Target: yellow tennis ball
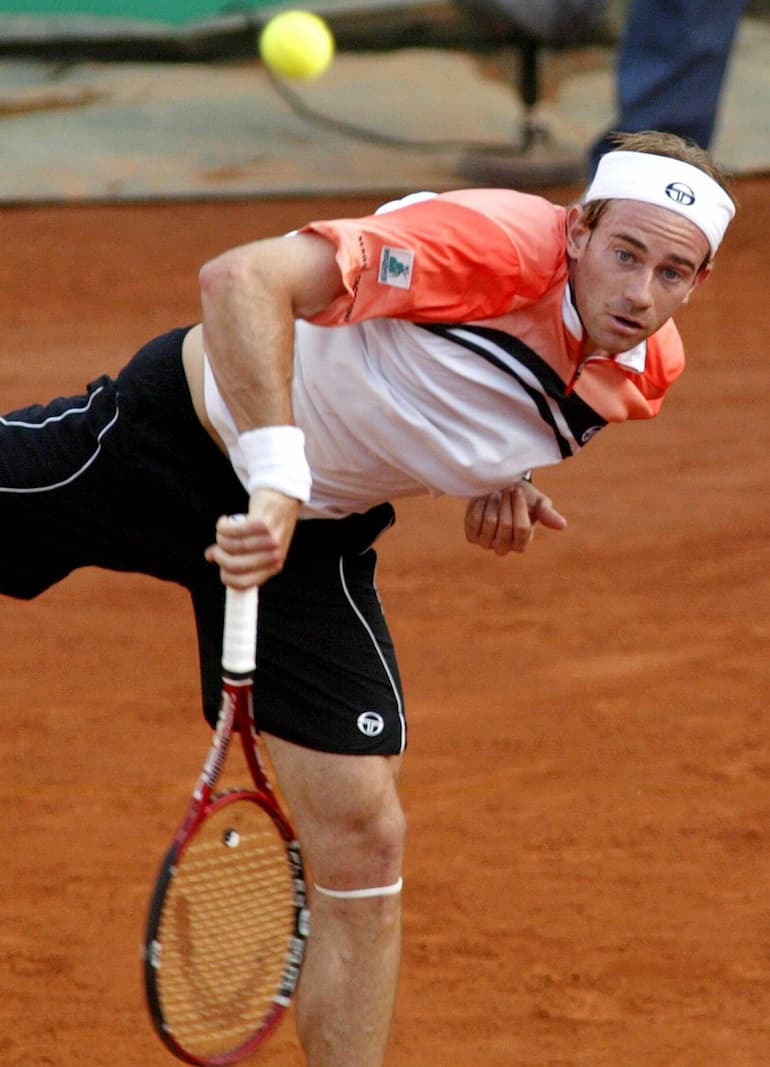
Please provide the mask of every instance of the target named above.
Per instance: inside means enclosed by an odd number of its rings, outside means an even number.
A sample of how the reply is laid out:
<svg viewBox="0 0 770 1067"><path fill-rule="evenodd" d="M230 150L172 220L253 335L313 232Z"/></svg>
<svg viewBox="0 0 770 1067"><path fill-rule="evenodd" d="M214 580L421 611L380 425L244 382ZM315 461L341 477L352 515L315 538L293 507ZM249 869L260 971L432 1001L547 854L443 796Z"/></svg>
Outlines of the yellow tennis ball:
<svg viewBox="0 0 770 1067"><path fill-rule="evenodd" d="M336 48L334 38L326 22L314 13L298 10L292 10L278 14L268 21L259 35L258 43L259 53L265 65L275 72L294 79L309 80L319 76L330 66Z"/></svg>

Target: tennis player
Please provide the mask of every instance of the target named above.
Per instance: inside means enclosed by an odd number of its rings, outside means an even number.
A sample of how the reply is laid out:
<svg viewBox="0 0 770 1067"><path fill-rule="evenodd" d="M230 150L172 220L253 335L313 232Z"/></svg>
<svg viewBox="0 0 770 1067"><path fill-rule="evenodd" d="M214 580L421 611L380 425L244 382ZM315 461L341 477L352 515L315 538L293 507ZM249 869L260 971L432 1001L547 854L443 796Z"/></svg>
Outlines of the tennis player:
<svg viewBox="0 0 770 1067"><path fill-rule="evenodd" d="M175 330L148 343L117 376L92 382L85 394L10 414L0 424L0 592L28 599L85 564L136 571L179 583L191 592L199 638L204 706L209 720L216 716L224 586L261 585L256 710L314 877L312 930L297 1003L298 1033L310 1067L378 1067L384 1060L398 970L404 822L396 781L406 742L406 720L397 664L375 586L375 540L393 521L392 499L415 494L448 494L467 499L467 539L501 554L526 548L535 522L560 530L565 518L526 479L528 471L575 456L607 424L654 417L683 366L683 347L671 317L704 281L735 208L725 177L703 151L668 134L624 136L602 161L583 199L568 209L510 190L473 190L408 197L367 218L312 222L294 234L240 246L205 265L200 274L203 325Z"/></svg>

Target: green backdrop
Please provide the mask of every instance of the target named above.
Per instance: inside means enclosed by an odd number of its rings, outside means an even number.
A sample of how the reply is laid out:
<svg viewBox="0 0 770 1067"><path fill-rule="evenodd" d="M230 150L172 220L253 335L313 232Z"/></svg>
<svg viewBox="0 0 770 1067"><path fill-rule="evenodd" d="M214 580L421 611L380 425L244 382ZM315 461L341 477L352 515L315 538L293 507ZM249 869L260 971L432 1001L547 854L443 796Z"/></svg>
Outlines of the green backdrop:
<svg viewBox="0 0 770 1067"><path fill-rule="evenodd" d="M0 14L31 15L91 15L115 17L123 17L134 20L148 20L170 23L181 23L244 10L260 5L258 0L247 3L229 3L225 0L0 0Z"/></svg>

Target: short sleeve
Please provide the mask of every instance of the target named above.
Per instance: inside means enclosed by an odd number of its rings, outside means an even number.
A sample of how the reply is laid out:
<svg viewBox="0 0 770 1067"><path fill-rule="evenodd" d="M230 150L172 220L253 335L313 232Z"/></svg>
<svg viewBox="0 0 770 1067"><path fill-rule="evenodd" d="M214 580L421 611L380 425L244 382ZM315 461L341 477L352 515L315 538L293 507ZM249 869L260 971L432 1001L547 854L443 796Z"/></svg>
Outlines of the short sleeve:
<svg viewBox="0 0 770 1067"><path fill-rule="evenodd" d="M502 315L541 296L564 264L564 211L541 198L506 190L469 190L421 198L364 218L311 222L300 231L323 236L334 244L346 291L311 321L320 325L342 325L377 317L404 318L416 322L473 321Z"/></svg>

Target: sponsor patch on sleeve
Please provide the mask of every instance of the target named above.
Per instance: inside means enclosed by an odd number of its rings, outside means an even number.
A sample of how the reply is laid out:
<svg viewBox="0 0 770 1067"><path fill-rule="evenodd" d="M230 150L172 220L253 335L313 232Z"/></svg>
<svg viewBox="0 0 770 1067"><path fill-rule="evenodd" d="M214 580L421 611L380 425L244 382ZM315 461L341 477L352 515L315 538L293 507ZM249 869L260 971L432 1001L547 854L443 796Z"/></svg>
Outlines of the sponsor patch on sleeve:
<svg viewBox="0 0 770 1067"><path fill-rule="evenodd" d="M408 250L386 247L382 249L380 257L378 280L380 284L406 289L410 288L411 284L414 253Z"/></svg>

